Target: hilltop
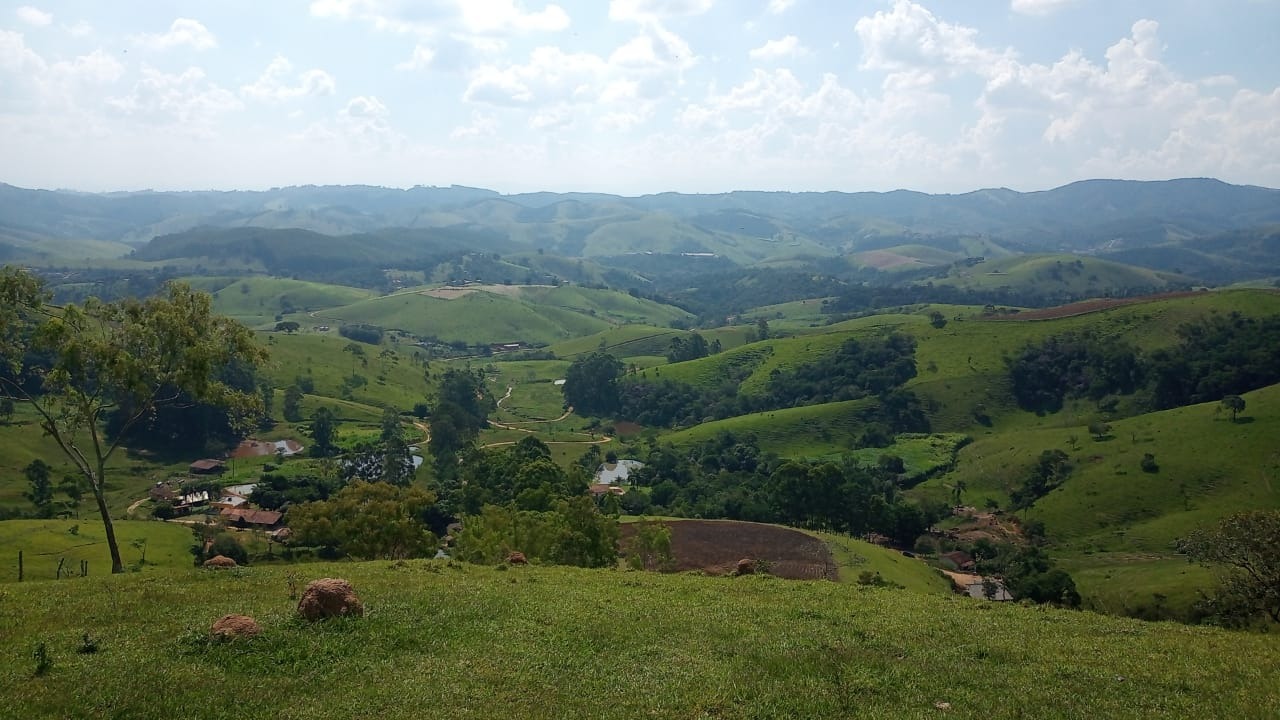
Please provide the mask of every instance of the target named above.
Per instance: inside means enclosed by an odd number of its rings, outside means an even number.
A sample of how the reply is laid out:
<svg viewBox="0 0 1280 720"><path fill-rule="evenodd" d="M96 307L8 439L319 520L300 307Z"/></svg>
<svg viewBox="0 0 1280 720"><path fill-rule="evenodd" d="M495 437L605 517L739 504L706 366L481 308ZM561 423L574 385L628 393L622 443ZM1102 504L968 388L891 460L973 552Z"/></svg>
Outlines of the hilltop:
<svg viewBox="0 0 1280 720"><path fill-rule="evenodd" d="M1020 607L825 582L783 581L763 577L719 578L542 567L467 566L435 561L311 564L300 568L264 567L223 572L187 571L5 586L0 617L10 651L0 658L0 674L11 711L24 716L71 716L108 713L136 718L168 718L198 712L207 717L419 717L425 707L446 708L450 714L493 718L590 717L956 717L1268 717L1278 710L1271 680L1280 672L1280 658L1270 637L1109 618L1087 613ZM290 588L323 575L349 578L367 606L366 617L311 626L294 618ZM261 639L221 644L205 639L210 623L230 612L251 614L265 627ZM31 651L42 642L53 664L43 676L33 677ZM98 651L77 654L86 632ZM138 692L140 678L164 692Z"/></svg>

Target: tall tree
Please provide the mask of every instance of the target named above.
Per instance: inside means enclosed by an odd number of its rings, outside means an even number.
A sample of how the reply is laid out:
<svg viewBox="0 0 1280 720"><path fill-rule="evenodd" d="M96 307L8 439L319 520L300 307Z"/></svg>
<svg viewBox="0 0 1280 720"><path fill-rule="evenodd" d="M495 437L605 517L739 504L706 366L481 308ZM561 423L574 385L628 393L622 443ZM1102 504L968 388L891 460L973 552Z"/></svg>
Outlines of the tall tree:
<svg viewBox="0 0 1280 720"><path fill-rule="evenodd" d="M1236 423L1238 414L1244 410L1246 406L1246 401L1238 395L1225 395L1220 402L1221 406L1225 408L1231 412L1231 421Z"/></svg>
<svg viewBox="0 0 1280 720"><path fill-rule="evenodd" d="M36 508L39 517L44 518L53 517L53 505L54 487L51 481L51 467L41 459L36 458L23 469L23 474L28 479L29 489L23 494Z"/></svg>
<svg viewBox="0 0 1280 720"><path fill-rule="evenodd" d="M220 379L221 371L234 361L254 365L267 357L248 329L235 321L212 314L211 297L182 284L169 284L163 292L146 300L128 299L104 303L91 298L80 305L52 306L40 280L20 269L5 266L0 274L0 394L33 407L42 428L88 482L103 522L114 573L123 572L124 567L105 495L108 463L131 428L160 409L184 401L201 402L230 409L238 427L246 427L261 410L257 395L236 390ZM125 410L114 438L103 431L108 413Z"/></svg>
<svg viewBox="0 0 1280 720"><path fill-rule="evenodd" d="M302 421L301 403L303 396L303 391L296 384L288 387L285 392L282 409L282 413L285 420L289 422L298 422Z"/></svg>
<svg viewBox="0 0 1280 720"><path fill-rule="evenodd" d="M585 415L604 415L617 411L620 404L618 379L622 372L623 366L614 356L599 352L595 352L573 362L566 372L564 384L562 388L565 403Z"/></svg>
<svg viewBox="0 0 1280 720"><path fill-rule="evenodd" d="M316 411L312 421L311 434L313 441L312 454L317 457L326 457L334 454L337 450L334 444L337 428L337 423L334 415L328 407L321 407Z"/></svg>
<svg viewBox="0 0 1280 720"><path fill-rule="evenodd" d="M1280 511L1254 511L1237 513L1224 519L1212 530L1198 532L1179 542L1179 549L1195 560L1220 569L1220 587L1210 601L1222 620L1238 624L1246 624L1259 615L1263 615L1280 624Z"/></svg>

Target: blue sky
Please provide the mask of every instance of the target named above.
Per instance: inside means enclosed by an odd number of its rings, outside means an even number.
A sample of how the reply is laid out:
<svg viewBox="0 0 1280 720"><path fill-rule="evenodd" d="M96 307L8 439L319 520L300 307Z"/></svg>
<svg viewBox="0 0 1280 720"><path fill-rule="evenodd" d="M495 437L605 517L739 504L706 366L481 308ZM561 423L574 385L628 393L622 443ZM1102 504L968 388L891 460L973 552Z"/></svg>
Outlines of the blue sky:
<svg viewBox="0 0 1280 720"><path fill-rule="evenodd" d="M1211 175L1232 182L1280 187L1280 3L1272 0L947 0L286 0L171 2L0 1L0 181L23 186L90 190L265 188L292 184L475 185L504 191L715 192L737 189L962 192L987 186L1035 191L1094 176L1147 179Z"/></svg>

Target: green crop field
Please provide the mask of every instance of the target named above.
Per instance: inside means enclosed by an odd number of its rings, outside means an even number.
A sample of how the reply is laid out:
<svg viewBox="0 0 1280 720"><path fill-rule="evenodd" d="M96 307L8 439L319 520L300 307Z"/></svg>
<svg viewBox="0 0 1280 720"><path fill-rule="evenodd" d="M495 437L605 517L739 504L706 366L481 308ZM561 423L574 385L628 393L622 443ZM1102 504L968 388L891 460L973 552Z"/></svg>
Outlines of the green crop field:
<svg viewBox="0 0 1280 720"><path fill-rule="evenodd" d="M95 511L77 520L11 520L0 522L0 583L14 583L18 576L17 554L20 550L23 555L25 581L55 580L60 560L65 560L62 574L79 573L81 560L88 561L89 576L110 574L111 562L103 525ZM113 523L124 565L150 572L155 569L191 568L192 564L190 549L194 541L191 530L185 525L155 521L118 520ZM141 562L145 548L145 564Z"/></svg>
<svg viewBox="0 0 1280 720"><path fill-rule="evenodd" d="M1180 626L838 583L781 581L763 576L720 578L539 567L503 568L451 566L441 560L245 568L225 572L189 571L6 585L0 611L6 651L0 654L0 686L14 717L244 718L421 717L425 708L446 708L452 716L493 718L774 717L820 718L987 717L1090 718L1273 717L1280 709L1274 683L1280 664L1273 637ZM348 578L366 605L366 617L309 625L294 618L289 583L327 576ZM256 640L216 643L205 640L210 623L228 612L253 615L265 630ZM32 652L41 642L53 664L37 677ZM97 653L77 654L86 632L97 644Z"/></svg>

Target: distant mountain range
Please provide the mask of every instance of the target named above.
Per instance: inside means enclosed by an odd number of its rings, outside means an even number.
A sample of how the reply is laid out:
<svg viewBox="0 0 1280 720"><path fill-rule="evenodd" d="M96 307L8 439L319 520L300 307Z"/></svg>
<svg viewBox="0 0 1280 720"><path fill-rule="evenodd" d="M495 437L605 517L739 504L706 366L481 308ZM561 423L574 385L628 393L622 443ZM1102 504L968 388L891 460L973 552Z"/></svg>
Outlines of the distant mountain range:
<svg viewBox="0 0 1280 720"><path fill-rule="evenodd" d="M843 193L734 192L714 195L663 194L632 197L587 193L534 193L511 195L467 187L393 189L363 186L301 186L263 191L86 193L24 189L0 184L0 259L46 262L122 257L136 250L135 260L164 261L226 244L232 253L269 253L276 239L316 249L316 261L384 263L396 257L421 257L462 248L504 253L541 252L561 257L602 259L636 253L710 253L738 265L784 265L840 256L869 258L862 264L878 271L883 265L938 266L980 255L989 257L1033 253L1089 254L1218 283L1280 275L1280 190L1232 185L1208 178L1153 182L1089 180L1042 192L1021 193L1002 188L955 195L931 195L917 192Z"/></svg>

